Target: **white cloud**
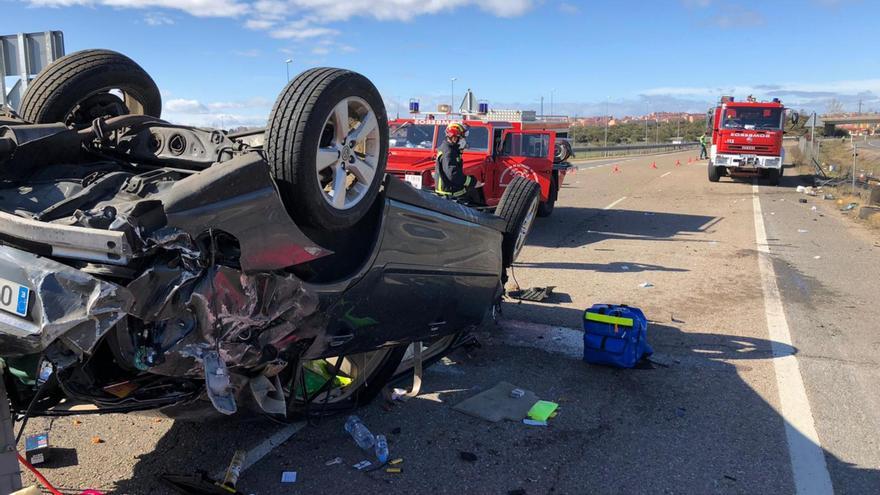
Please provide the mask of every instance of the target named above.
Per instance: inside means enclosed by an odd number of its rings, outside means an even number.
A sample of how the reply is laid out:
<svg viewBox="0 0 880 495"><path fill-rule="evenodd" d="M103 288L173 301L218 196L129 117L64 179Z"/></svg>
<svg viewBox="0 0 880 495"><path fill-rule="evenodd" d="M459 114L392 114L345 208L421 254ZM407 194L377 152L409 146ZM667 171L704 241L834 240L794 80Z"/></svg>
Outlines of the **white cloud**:
<svg viewBox="0 0 880 495"><path fill-rule="evenodd" d="M144 21L147 25L154 26L171 25L175 24L175 21L169 17L159 13L155 13L151 12L145 16Z"/></svg>
<svg viewBox="0 0 880 495"><path fill-rule="evenodd" d="M574 15L580 13L580 8L576 5L570 3L562 2L558 7L561 12L567 14Z"/></svg>
<svg viewBox="0 0 880 495"><path fill-rule="evenodd" d="M140 9L151 8L163 8L183 11L197 17L237 17L246 13L250 8L248 4L233 0L24 0L34 6L41 7L65 7L78 5L83 6L107 6L119 8L136 8Z"/></svg>
<svg viewBox="0 0 880 495"><path fill-rule="evenodd" d="M208 111L207 107L197 100L191 99L185 99L179 98L170 100L165 103L165 110L170 112L191 113L205 113Z"/></svg>

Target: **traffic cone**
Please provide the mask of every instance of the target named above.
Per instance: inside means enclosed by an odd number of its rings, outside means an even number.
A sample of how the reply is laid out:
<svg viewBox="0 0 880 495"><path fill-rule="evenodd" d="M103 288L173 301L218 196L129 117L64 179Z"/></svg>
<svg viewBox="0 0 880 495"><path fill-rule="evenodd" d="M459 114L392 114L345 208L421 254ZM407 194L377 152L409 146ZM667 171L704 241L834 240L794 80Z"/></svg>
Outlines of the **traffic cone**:
<svg viewBox="0 0 880 495"><path fill-rule="evenodd" d="M688 157L688 164L691 164L692 162L692 157Z"/></svg>
<svg viewBox="0 0 880 495"><path fill-rule="evenodd" d="M650 168L652 169L656 169L658 168L655 161L651 163Z"/></svg>
<svg viewBox="0 0 880 495"><path fill-rule="evenodd" d="M620 173L621 171L618 165L614 165L612 172L615 173Z"/></svg>
<svg viewBox="0 0 880 495"><path fill-rule="evenodd" d="M676 167L680 167L681 165L681 163L679 159L677 159L675 165Z"/></svg>

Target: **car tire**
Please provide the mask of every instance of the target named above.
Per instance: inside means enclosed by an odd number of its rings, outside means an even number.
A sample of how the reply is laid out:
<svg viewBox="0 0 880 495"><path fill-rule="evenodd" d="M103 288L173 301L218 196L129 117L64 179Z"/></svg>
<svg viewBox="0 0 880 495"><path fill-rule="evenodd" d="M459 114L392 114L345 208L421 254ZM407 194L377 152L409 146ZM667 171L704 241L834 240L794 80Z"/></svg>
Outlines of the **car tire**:
<svg viewBox="0 0 880 495"><path fill-rule="evenodd" d="M554 174L551 180L550 190L548 200L539 204L537 215L540 217L549 217L554 211L558 193L558 180Z"/></svg>
<svg viewBox="0 0 880 495"><path fill-rule="evenodd" d="M714 166L714 164L710 161L708 164L708 178L710 182L719 182L721 175L721 171L720 173L719 167Z"/></svg>
<svg viewBox="0 0 880 495"><path fill-rule="evenodd" d="M395 346L385 347L370 352L381 353L377 358L381 361L369 370L369 372L354 389L346 391L345 396L341 400L323 401L322 397L318 397L307 403L295 398L288 398L288 419L331 415L336 413L350 411L354 408L369 404L382 390L388 382L392 380L406 352L408 345L397 345ZM343 357L357 363L361 362L361 356L369 356L370 353L361 353Z"/></svg>
<svg viewBox="0 0 880 495"><path fill-rule="evenodd" d="M386 111L380 93L367 78L355 72L331 68L316 68L304 72L288 84L279 96L271 112L265 135L265 154L287 210L295 221L326 231L339 231L353 226L366 215L377 196L385 172L388 146L388 127Z"/></svg>
<svg viewBox="0 0 880 495"><path fill-rule="evenodd" d="M49 65L29 84L21 102L19 113L24 120L37 124L62 122L76 127L86 127L96 118L130 114L146 115L160 118L162 106L160 93L156 84L143 68L126 56L110 50L92 49L76 52L60 58ZM122 92L122 98L112 91Z"/></svg>
<svg viewBox="0 0 880 495"><path fill-rule="evenodd" d="M496 208L495 214L505 219L506 223L502 245L502 260L504 268L510 267L518 256L534 223L540 201L540 186L535 182L517 175L507 186Z"/></svg>

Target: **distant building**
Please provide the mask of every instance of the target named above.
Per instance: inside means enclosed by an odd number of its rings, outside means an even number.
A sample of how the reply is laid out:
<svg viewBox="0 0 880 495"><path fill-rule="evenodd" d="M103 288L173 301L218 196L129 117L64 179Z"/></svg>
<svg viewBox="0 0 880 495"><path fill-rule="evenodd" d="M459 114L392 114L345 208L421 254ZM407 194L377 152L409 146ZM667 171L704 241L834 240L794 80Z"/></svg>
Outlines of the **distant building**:
<svg viewBox="0 0 880 495"><path fill-rule="evenodd" d="M703 113L671 112L654 112L645 116L625 116L621 117L607 116L602 116L579 118L574 121L575 125L590 127L605 126L607 118L608 126L612 126L635 123L643 123L646 119L651 122L673 123L678 122L685 122L692 123L705 120L707 115Z"/></svg>

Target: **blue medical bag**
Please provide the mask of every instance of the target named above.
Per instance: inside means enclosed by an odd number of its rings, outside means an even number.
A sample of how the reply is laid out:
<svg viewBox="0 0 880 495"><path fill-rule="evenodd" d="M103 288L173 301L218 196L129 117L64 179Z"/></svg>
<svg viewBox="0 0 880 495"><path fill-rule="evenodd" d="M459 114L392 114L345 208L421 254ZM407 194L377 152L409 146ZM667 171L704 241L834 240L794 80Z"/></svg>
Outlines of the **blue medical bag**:
<svg viewBox="0 0 880 495"><path fill-rule="evenodd" d="M601 364L623 368L632 368L640 360L645 357L650 356L653 352L647 341L647 320L641 310L622 305L595 304L584 312L584 361L595 364Z"/></svg>

